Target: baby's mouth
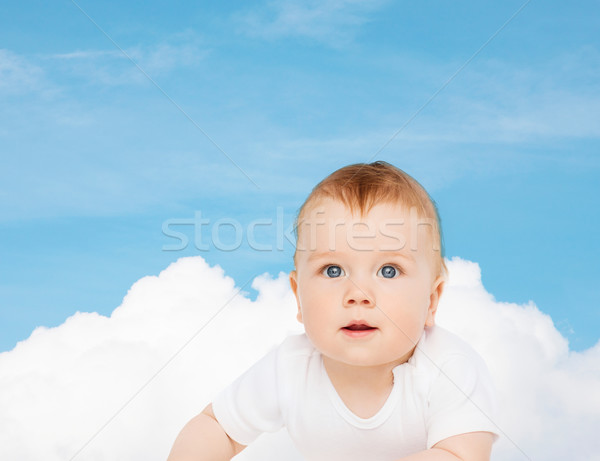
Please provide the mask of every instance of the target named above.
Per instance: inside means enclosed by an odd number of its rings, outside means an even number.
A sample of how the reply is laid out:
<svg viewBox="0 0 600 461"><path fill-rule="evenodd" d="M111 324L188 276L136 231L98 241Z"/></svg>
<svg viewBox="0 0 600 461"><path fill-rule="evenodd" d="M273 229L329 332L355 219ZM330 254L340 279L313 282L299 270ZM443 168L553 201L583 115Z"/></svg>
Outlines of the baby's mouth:
<svg viewBox="0 0 600 461"><path fill-rule="evenodd" d="M365 323L353 323L343 327L343 329L353 331L359 331L377 329Z"/></svg>

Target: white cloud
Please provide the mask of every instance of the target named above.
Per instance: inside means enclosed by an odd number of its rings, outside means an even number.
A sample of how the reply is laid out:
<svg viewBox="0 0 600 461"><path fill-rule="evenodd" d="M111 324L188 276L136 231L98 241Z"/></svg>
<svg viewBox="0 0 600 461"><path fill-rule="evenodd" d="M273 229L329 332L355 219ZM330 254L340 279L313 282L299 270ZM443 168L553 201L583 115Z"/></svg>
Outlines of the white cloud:
<svg viewBox="0 0 600 461"><path fill-rule="evenodd" d="M309 0L305 1L286 1L270 2L268 7L262 11L250 11L237 15L235 19L240 25L242 31L251 36L270 39L288 36L305 37L337 46L351 39L356 27L368 22L368 13L379 8L386 2L381 0L362 1L358 0L332 0L322 1Z"/></svg>
<svg viewBox="0 0 600 461"><path fill-rule="evenodd" d="M79 50L46 56L47 60L53 61L64 72L84 79L91 83L110 86L150 84L143 71L151 77L162 75L178 68L195 66L207 56L208 51L202 47L200 39L190 32L176 35L161 42L150 45L122 46L123 51L114 47L108 50Z"/></svg>
<svg viewBox="0 0 600 461"><path fill-rule="evenodd" d="M145 72L152 77L163 75L178 68L195 66L207 56L209 51L202 46L201 39L192 32L182 32L157 43L124 47L122 51L114 47L107 50L75 50L70 52L31 57L23 56L6 49L0 49L0 95L20 96L27 93L37 93L46 98L56 95L62 91L56 75L83 78L88 83L100 84L109 86L139 84L149 84L147 77L131 62L130 58ZM55 83L48 78L48 74L54 75Z"/></svg>
<svg viewBox="0 0 600 461"><path fill-rule="evenodd" d="M414 124L414 135L423 139L437 139L441 141L477 143L508 143L539 142L552 143L561 138L599 138L600 130L597 120L600 116L599 80L591 76L600 72L600 55L597 51L583 48L571 52L567 55L558 55L541 62L533 63L494 59L480 60L469 65L435 98L427 109ZM440 75L440 81L445 78L446 72ZM456 68L462 63L456 62Z"/></svg>
<svg viewBox="0 0 600 461"><path fill-rule="evenodd" d="M499 390L501 412L496 424L532 459L554 460L569 459L595 459L600 446L595 435L600 419L600 395L597 391L600 386L600 342L583 353L569 351L567 340L558 332L549 316L543 313L531 302L525 305L498 302L482 285L479 265L455 258L450 264L453 280L444 296L438 319L439 323L459 334L476 347L486 360ZM526 460L505 437L495 448L495 460Z"/></svg>
<svg viewBox="0 0 600 461"><path fill-rule="evenodd" d="M296 321L294 302L285 273L274 279L264 274L252 282L259 296L251 301L219 267L209 267L201 257L179 259L156 277L146 277L136 282L110 318L93 313L77 313L56 329L39 328L12 351L0 354L0 459L40 460L69 460L190 338L199 334L76 456L75 460L164 460L181 426L208 403L214 394L288 334L302 329ZM499 390L501 411L496 422L512 441L532 459L550 461L568 459L594 459L600 449L595 432L600 422L600 344L579 354L568 350L568 343L556 330L551 319L532 304L520 305L498 302L482 286L478 264L455 258L449 264L451 279L439 311L439 323L463 336L486 358ZM284 432L264 437L240 455L240 459L296 459L282 453L291 448ZM505 437L495 447L494 460L517 461L527 458ZM214 314L218 316L201 330Z"/></svg>
<svg viewBox="0 0 600 461"><path fill-rule="evenodd" d="M57 91L46 79L45 74L43 69L25 57L5 49L0 49L0 96L21 96L28 93L38 93L43 97L48 97L54 95Z"/></svg>
<svg viewBox="0 0 600 461"><path fill-rule="evenodd" d="M123 58L124 56L121 51L115 50L91 50L83 51L80 50L66 53L60 53L48 56L49 59L67 60L88 59L95 59L108 56L114 58Z"/></svg>

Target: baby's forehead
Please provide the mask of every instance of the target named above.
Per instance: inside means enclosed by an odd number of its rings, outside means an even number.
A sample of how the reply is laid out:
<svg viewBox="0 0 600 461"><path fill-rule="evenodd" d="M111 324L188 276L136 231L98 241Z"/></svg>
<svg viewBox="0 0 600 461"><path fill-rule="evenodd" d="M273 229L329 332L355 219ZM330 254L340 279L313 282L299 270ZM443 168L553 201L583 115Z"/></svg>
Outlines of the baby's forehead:
<svg viewBox="0 0 600 461"><path fill-rule="evenodd" d="M307 203L302 211L303 216L310 216L316 214L321 214L325 212L331 212L336 211L354 217L364 217L370 214L373 209L382 206L392 207L401 210L410 210L410 208L418 205L405 200L382 200L367 202L363 204L355 203L351 201L345 201L337 198L329 197L319 197Z"/></svg>
<svg viewBox="0 0 600 461"><path fill-rule="evenodd" d="M374 251L378 253L401 252L415 255L436 252L437 241L434 237L437 228L435 219L424 217L415 206L411 207L401 203L393 202L378 203L367 210L361 211L337 200L327 199L314 204L306 212L298 222L297 231L298 236L295 260L299 253L309 254L313 251L333 253L343 251L353 254L357 252Z"/></svg>
<svg viewBox="0 0 600 461"><path fill-rule="evenodd" d="M357 210L353 210L343 204L337 203L331 203L324 206L315 206L298 224L298 240L303 241L316 239L318 241L326 237L330 240L353 236L357 238L370 239L375 243L384 243L388 240L397 240L402 236L406 239L413 235L422 234L424 230L433 231L435 222L420 215L414 207L410 209L392 204L380 204L363 213Z"/></svg>
<svg viewBox="0 0 600 461"><path fill-rule="evenodd" d="M299 234L305 226L327 223L334 223L338 226L380 223L396 223L414 220L429 219L418 205L397 201L383 201L367 205L362 209L356 205L348 204L339 200L325 198L310 204L303 210L297 221L297 230Z"/></svg>

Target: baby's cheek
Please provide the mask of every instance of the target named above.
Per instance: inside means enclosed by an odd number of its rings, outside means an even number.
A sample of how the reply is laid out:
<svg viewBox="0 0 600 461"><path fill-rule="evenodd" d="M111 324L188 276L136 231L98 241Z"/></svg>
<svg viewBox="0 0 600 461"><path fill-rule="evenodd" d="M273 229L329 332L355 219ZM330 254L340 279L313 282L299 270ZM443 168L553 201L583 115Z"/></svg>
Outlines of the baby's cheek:
<svg viewBox="0 0 600 461"><path fill-rule="evenodd" d="M419 336L422 331L422 325L425 319L423 314L414 312L403 312L402 315L397 316L392 323L394 327L398 329L405 336L413 337L418 334Z"/></svg>

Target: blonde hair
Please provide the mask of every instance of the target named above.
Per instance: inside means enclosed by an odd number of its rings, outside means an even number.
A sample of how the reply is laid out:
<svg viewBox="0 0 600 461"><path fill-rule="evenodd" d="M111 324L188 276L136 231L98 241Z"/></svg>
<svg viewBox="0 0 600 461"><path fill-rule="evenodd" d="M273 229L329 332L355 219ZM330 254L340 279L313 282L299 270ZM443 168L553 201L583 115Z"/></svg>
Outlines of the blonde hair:
<svg viewBox="0 0 600 461"><path fill-rule="evenodd" d="M418 217L427 219L432 225L431 233L434 249L438 249L435 261L435 275L444 276L448 273L444 260L443 242L440 217L435 203L424 188L413 178L405 172L394 166L384 161L377 161L369 164L363 163L352 164L337 170L328 176L315 186L306 200L299 210L295 225L296 239L298 239L298 228L309 210L320 201L327 198L342 202L349 209L353 212L359 211L361 215L368 213L372 207L378 203L396 203L416 210ZM294 262L297 257L294 253Z"/></svg>

